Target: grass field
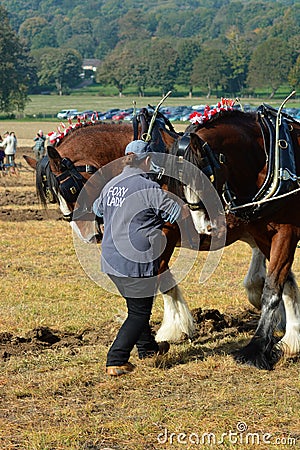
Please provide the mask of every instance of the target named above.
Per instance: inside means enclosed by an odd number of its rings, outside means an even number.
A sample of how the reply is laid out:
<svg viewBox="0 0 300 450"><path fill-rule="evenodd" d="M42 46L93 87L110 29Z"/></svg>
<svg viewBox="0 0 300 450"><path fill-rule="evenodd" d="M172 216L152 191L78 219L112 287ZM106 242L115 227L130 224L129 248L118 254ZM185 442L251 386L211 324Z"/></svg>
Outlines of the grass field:
<svg viewBox="0 0 300 450"><path fill-rule="evenodd" d="M169 354L160 359L140 362L134 352L131 361L137 365L135 372L125 377L110 380L104 373L106 353L118 329L124 310L122 299L105 291L89 279L77 259L69 225L63 221L38 215L39 206L34 200L34 173L23 168L18 179L11 177L0 178L0 280L1 284L0 375L0 450L89 450L226 449L283 449L300 447L300 361L282 361L272 373L237 365L230 352L249 341L258 318L257 312L249 307L242 285L250 259L250 250L244 243L236 243L226 249L216 271L204 285L198 283L199 270L206 255L200 253L193 268L180 285L190 308L199 313L198 307L213 314L198 324L196 338L191 342L186 340L172 345ZM159 295L153 310L152 323L156 329L162 317L162 300ZM294 271L299 281L300 253L296 253ZM22 153L29 153L31 149L20 149L18 161ZM36 125L25 132L31 135ZM218 322L218 314L224 318Z"/></svg>
<svg viewBox="0 0 300 450"><path fill-rule="evenodd" d="M121 97L117 96L103 96L96 91L85 93L82 91L79 93L66 96L59 96L54 94L50 95L36 95L30 96L30 100L25 109L24 113L17 114L17 118L30 118L45 119L52 117L55 121L56 114L62 109L75 108L79 111L90 109L103 112L110 108L116 107L125 109L133 106L133 100L138 108L145 107L149 104L156 106L162 97L142 97L127 95ZM164 106L192 105L205 104L215 104L221 97L212 96L209 100L205 97L178 97L170 95L165 101ZM240 98L242 104L251 104L251 106L259 106L263 101L275 107L279 107L284 98L271 100L266 97L256 98ZM296 99L291 99L288 104L289 107L300 107L300 98Z"/></svg>
<svg viewBox="0 0 300 450"><path fill-rule="evenodd" d="M135 100L137 108L146 107L149 105L156 106L162 97L140 97L126 96L120 97L116 96L106 97L97 94L97 91L93 90L93 93L80 93L66 96L50 95L37 95L31 96L24 112L16 113L17 119L9 120L0 120L0 135L3 135L5 131L15 131L19 142L19 146L23 147L25 146L32 147L34 138L37 131L42 128L45 133L55 130L60 125L60 121L56 117L57 113L62 109L75 108L79 111L89 109L100 111L105 111L111 108L130 108ZM189 105L193 105L206 104L208 101L206 97L176 97L171 95L165 101L164 106ZM277 108L279 107L283 99L276 99L271 101L267 98L240 98L242 104L250 104L255 107L265 102ZM174 123L176 131L184 131L189 123ZM300 107L300 103L299 99L291 99L288 104L289 107ZM210 104L216 103L219 99L215 97L211 97Z"/></svg>

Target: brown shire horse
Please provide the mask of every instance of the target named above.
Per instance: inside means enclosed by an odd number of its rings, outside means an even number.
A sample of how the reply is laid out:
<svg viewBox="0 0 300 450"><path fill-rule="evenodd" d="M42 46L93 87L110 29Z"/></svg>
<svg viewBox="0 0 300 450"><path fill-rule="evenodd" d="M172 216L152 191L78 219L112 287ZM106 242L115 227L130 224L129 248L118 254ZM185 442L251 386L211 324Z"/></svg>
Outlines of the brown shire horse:
<svg viewBox="0 0 300 450"><path fill-rule="evenodd" d="M54 146L47 146L48 156L39 161L25 155L25 159L30 166L36 170L36 176L37 192L41 201L45 206L47 200L59 203L61 211L78 235L85 240L93 241L94 235L89 235L89 221L72 220L74 210L78 196L86 181L98 170L105 166L110 162L124 156L124 151L127 144L135 138L132 124L97 123L84 125L74 128ZM164 307L164 317L156 336L157 341L177 341L184 335L192 336L195 328L193 318L178 286L172 287L163 293ZM164 272L168 267L168 263L180 236L177 225L166 224L163 230L167 238L168 245L162 258L160 272ZM165 150L159 129L165 127L163 117L158 113L151 135L151 145L162 152ZM147 109L142 109L139 115L139 137L146 132L152 116ZM166 131L170 136L178 137L173 128L167 120L166 125L170 129ZM111 178L118 173L110 173Z"/></svg>
<svg viewBox="0 0 300 450"><path fill-rule="evenodd" d="M213 176L213 183L223 201L226 214L226 246L248 233L254 240L269 262L261 299L262 303L261 316L255 333L249 344L237 353L236 360L270 371L282 356L289 357L300 356L300 297L296 281L291 270L297 243L300 238L300 123L288 116L275 111L263 104L262 113L245 113L237 110L220 112L206 122L189 126L183 136L175 140L165 135L166 143L174 154L181 154L185 160L191 162L205 173ZM189 182L183 187L186 200L192 207L192 215L195 227L200 234L223 233L218 227L217 219L212 223L205 216L205 210L201 199L205 199L205 191L201 193L201 185L198 180L189 178ZM286 329L284 335L278 343L274 336L277 318L276 313L282 300L285 306L286 318ZM275 149L268 154L268 147Z"/></svg>
<svg viewBox="0 0 300 450"><path fill-rule="evenodd" d="M78 230L78 220L72 220L73 212L77 198L85 180L89 178L94 172L113 160L122 157L126 146L133 138L133 132L132 125L106 124L98 123L76 128L65 137L55 146L48 146L48 157L38 162L28 156L24 156L29 165L36 169L37 192L43 204L48 200L58 202L66 219L70 220L77 233L81 233L87 241L95 236L89 234L89 230ZM164 303L164 319L156 337L157 341L176 341L184 334L191 336L194 329L193 320L178 286L175 286L163 295ZM239 236L245 240L253 247L252 259L249 270L244 282L248 295L249 300L255 307L260 307L260 297L265 274L265 260L261 253L255 246L254 240L247 235ZM174 249L180 238L180 233L176 225L167 225L163 230L167 237L168 244L162 257L161 272L166 270ZM160 133L157 128L163 128L162 122L157 120L151 135L155 148L159 147ZM144 110L140 120L141 133L145 132L151 118ZM171 129L165 134L170 139L176 139L180 136ZM207 250L204 242L201 250ZM82 221L81 225L84 226L86 222Z"/></svg>

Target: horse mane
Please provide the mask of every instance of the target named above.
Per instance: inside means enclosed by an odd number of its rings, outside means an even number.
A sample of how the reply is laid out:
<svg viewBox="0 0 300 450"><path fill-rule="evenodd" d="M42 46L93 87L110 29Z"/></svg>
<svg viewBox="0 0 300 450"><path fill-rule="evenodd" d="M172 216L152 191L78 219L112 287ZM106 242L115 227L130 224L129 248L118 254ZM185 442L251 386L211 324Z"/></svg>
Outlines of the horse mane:
<svg viewBox="0 0 300 450"><path fill-rule="evenodd" d="M64 142L70 138L76 137L87 129L94 127L96 131L105 132L109 132L113 129L111 128L116 126L116 122L110 122L110 123L99 121L92 122L78 122L75 124L70 124L70 126L61 130L59 127L58 130L48 134L50 143L56 148L60 146ZM118 126L125 131L128 131L128 128L132 126L131 124L117 123Z"/></svg>
<svg viewBox="0 0 300 450"><path fill-rule="evenodd" d="M196 132L201 129L213 124L223 121L231 120L246 121L252 120L256 121L256 112L246 112L239 110L233 109L231 110L222 110L215 114L209 119L202 123L196 123L192 124L187 127L186 132Z"/></svg>

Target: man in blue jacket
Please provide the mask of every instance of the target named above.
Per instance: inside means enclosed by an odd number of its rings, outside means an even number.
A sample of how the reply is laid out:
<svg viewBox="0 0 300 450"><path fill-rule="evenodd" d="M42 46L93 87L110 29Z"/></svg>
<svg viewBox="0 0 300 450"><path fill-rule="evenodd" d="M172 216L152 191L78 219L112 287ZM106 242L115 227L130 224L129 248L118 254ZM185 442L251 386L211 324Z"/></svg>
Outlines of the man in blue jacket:
<svg viewBox="0 0 300 450"><path fill-rule="evenodd" d="M179 218L181 211L180 205L175 201L154 181L149 176L151 164L151 156L147 153L149 144L140 140L136 140L127 145L125 152L127 156L126 165L122 173L111 180L105 186L98 199L94 202L93 209L96 216L103 217L104 225L104 231L102 243L101 264L102 271L110 277L126 301L128 313L127 317L120 329L107 355L106 373L113 376L119 376L133 371L134 367L129 361L131 351L136 344L140 359L167 352L169 348L168 342L157 343L152 335L149 322L154 298L157 288L157 278L161 254L165 244L165 239L161 230L165 222L174 222Z"/></svg>

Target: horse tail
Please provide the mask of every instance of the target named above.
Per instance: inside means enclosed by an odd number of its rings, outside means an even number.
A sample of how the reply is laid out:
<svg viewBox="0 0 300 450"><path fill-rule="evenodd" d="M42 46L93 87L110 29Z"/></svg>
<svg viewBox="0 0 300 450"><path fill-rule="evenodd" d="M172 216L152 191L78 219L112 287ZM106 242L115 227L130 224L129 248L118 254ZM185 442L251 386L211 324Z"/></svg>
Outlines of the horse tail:
<svg viewBox="0 0 300 450"><path fill-rule="evenodd" d="M174 342L178 341L185 336L191 338L195 332L195 322L187 304L183 297L179 287L176 285L163 294L164 306L164 314L161 326L156 335L156 341L159 342L165 341Z"/></svg>

